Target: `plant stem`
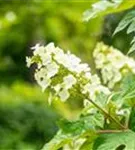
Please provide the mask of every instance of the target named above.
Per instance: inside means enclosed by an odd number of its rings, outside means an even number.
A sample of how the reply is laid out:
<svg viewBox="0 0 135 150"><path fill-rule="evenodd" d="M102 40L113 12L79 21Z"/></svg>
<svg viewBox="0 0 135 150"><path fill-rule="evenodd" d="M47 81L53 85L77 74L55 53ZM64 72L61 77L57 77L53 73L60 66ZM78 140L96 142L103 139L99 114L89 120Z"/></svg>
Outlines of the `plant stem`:
<svg viewBox="0 0 135 150"><path fill-rule="evenodd" d="M98 105L93 101L90 99L88 100L97 108L101 111L109 118L113 121L118 125L119 125L119 127L123 128L121 129L126 129L128 128L124 126L112 116Z"/></svg>
<svg viewBox="0 0 135 150"><path fill-rule="evenodd" d="M118 133L130 131L127 129L124 130L99 130L96 132L100 134L105 133Z"/></svg>

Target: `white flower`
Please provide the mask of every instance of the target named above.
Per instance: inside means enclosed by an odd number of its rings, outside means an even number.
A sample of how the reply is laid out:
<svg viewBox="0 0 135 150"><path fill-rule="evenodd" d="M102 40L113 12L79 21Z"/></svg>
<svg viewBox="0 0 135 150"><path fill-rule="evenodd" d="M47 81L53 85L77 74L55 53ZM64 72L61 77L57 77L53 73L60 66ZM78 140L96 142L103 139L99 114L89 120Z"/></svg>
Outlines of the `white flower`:
<svg viewBox="0 0 135 150"><path fill-rule="evenodd" d="M48 86L49 86L51 82L50 77L49 79L46 75L46 69L45 68L41 68L40 70L35 73L35 78L38 84L41 86L43 92Z"/></svg>
<svg viewBox="0 0 135 150"><path fill-rule="evenodd" d="M102 68L104 64L106 61L106 60L105 56L101 53L97 54L96 55L96 60L95 58L96 67L98 68Z"/></svg>
<svg viewBox="0 0 135 150"><path fill-rule="evenodd" d="M30 67L32 63L31 58L30 57L26 57L27 68L28 67Z"/></svg>
<svg viewBox="0 0 135 150"><path fill-rule="evenodd" d="M77 57L73 54L70 53L70 51L68 51L67 54L70 62L74 64L79 64L81 61L81 59Z"/></svg>
<svg viewBox="0 0 135 150"><path fill-rule="evenodd" d="M64 89L60 91L58 95L60 96L61 101L65 102L69 97L70 95L68 91L69 90Z"/></svg>
<svg viewBox="0 0 135 150"><path fill-rule="evenodd" d="M57 47L55 53L54 51L55 56L54 54L54 58L59 64L63 64L67 62L65 62L66 60L65 55L62 49L61 49Z"/></svg>
<svg viewBox="0 0 135 150"><path fill-rule="evenodd" d="M54 76L58 73L59 69L59 66L54 62L51 63L46 66L47 70L47 77L50 78Z"/></svg>
<svg viewBox="0 0 135 150"><path fill-rule="evenodd" d="M63 65L65 67L72 72L74 72L78 73L90 71L90 67L89 69L88 64L82 64L80 63L81 61L79 58L72 54L71 55L69 51L67 54L63 53L63 51L61 49L57 48L56 49L56 50L54 58L58 63Z"/></svg>
<svg viewBox="0 0 135 150"><path fill-rule="evenodd" d="M49 54L55 53L56 50L54 49L56 49L54 45L55 44L51 42L51 43L48 44L45 48L46 52Z"/></svg>
<svg viewBox="0 0 135 150"><path fill-rule="evenodd" d="M40 46L40 44L38 43L34 46L30 48L33 50L37 50Z"/></svg>
<svg viewBox="0 0 135 150"><path fill-rule="evenodd" d="M135 74L135 61L131 58L128 57L123 54L118 50L112 47L110 47L102 43L98 43L94 51L93 55L95 59L96 68L100 70L102 78L104 84L107 84L109 88L113 88L114 87L116 83L120 82L125 75L129 72Z"/></svg>
<svg viewBox="0 0 135 150"><path fill-rule="evenodd" d="M96 85L101 83L100 80L100 78L95 74L96 75L92 75L91 78L91 82L92 84L96 84Z"/></svg>
<svg viewBox="0 0 135 150"><path fill-rule="evenodd" d="M43 92L47 87L55 96L58 96L63 102L70 98L72 88L76 88L75 91L80 91L82 92L78 94L88 94L89 98L93 100L95 100L96 97L98 93L102 92L108 95L109 91L109 90L101 85L99 77L96 75L91 75L90 68L87 63L81 63L81 59L72 54L68 51L66 54L61 48L54 46L54 43L51 43L46 46L40 46L40 43L35 46L31 48L35 51L33 51L33 57L28 57L26 58L27 64L27 66L29 66L33 63L37 63L37 67L35 75L35 78L37 82L41 87ZM52 99L52 95L50 96L49 97L49 103L51 103ZM61 79L63 80L59 81L59 77L63 78ZM62 72L61 68L64 68L64 71ZM73 86L77 84L78 86ZM67 73L66 75L64 74Z"/></svg>
<svg viewBox="0 0 135 150"><path fill-rule="evenodd" d="M34 56L39 55L41 57L43 57L41 56L45 54L45 50L44 46L39 46L38 43L35 47L31 48L31 49L35 50L33 52Z"/></svg>
<svg viewBox="0 0 135 150"><path fill-rule="evenodd" d="M97 84L91 84L89 83L85 85L82 91L82 93L86 94L87 92L89 94L89 98L93 100L95 100L97 95L98 94L102 92L107 95L111 94L110 93L109 89L99 84L95 85Z"/></svg>
<svg viewBox="0 0 135 150"><path fill-rule="evenodd" d="M73 75L69 74L69 75L64 77L63 79L63 81L64 79L63 84L66 89L70 89L75 83L76 85L77 80L76 79Z"/></svg>
<svg viewBox="0 0 135 150"><path fill-rule="evenodd" d="M56 93L60 93L59 92L62 87L61 84L56 84L58 85L53 86L53 90L54 89Z"/></svg>
<svg viewBox="0 0 135 150"><path fill-rule="evenodd" d="M39 54L42 55L40 57L42 61L42 65L46 66L47 64L51 63L52 59L51 55L47 54L48 53Z"/></svg>
<svg viewBox="0 0 135 150"><path fill-rule="evenodd" d="M84 76L86 79L90 80L91 78L91 73L90 72L86 72Z"/></svg>

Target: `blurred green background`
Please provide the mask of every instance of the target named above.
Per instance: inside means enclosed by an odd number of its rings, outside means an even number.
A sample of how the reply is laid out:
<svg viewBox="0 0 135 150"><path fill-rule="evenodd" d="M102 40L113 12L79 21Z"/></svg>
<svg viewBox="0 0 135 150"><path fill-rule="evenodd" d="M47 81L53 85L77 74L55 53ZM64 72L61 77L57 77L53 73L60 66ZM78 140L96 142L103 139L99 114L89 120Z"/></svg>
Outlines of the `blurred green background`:
<svg viewBox="0 0 135 150"><path fill-rule="evenodd" d="M92 68L94 67L92 56L92 51L96 44L96 42L101 40L108 44L113 45L118 48L120 48L124 52L128 51L129 46L130 36L128 38L124 31L116 36L112 38L112 34L119 21L123 15L123 13L116 15L110 15L104 18L96 18L87 23L82 22L82 14L86 9L90 8L91 2L83 0L78 1L78 0L39 0L0 0L0 150L38 150L53 137L57 130L56 122L61 116L69 119L73 119L77 117L77 112L79 112L79 107L74 104L62 103L58 102L51 106L48 105L47 100L47 93L42 93L39 87L37 87L33 78L33 69L27 69L25 59L26 55L31 55L30 47L31 47L37 43L46 44L50 42L53 42L61 47L65 50L69 50L77 55L85 62L90 63ZM73 111L72 107L76 107L76 110Z"/></svg>

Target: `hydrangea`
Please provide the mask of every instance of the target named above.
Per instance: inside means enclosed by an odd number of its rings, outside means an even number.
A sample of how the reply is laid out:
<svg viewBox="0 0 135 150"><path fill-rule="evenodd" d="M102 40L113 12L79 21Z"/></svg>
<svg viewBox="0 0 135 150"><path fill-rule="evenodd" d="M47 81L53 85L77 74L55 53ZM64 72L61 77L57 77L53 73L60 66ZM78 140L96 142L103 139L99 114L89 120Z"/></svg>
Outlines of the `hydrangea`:
<svg viewBox="0 0 135 150"><path fill-rule="evenodd" d="M135 74L135 63L134 59L128 57L123 54L118 50L112 47L112 46L110 47L106 45L103 43L98 43L94 51L93 55L95 59L96 68L99 69L101 74L102 78L104 84L108 85L109 88L113 88L116 84L117 83L121 81L126 74L130 72L134 74Z"/></svg>
<svg viewBox="0 0 135 150"><path fill-rule="evenodd" d="M72 55L69 51L66 53L60 48L54 46L54 43L51 43L45 46L40 46L40 44L36 44L33 48L32 46L33 53L33 57L26 57L27 66L30 67L34 62L37 66L37 67L35 71L35 79L40 86L42 87L42 91L49 89L50 92L49 103L51 103L53 96L58 97L62 100L60 101L65 101L70 98L73 94L74 93L73 91L77 92L78 95L82 94L82 96L85 100L85 98L87 94L87 98L94 100L95 100L96 95L101 92L106 93L104 94L109 94L110 92L107 87L102 86L99 77L96 75L92 75L90 71L90 67L85 63L81 63L81 62L80 58L79 58L73 54Z"/></svg>

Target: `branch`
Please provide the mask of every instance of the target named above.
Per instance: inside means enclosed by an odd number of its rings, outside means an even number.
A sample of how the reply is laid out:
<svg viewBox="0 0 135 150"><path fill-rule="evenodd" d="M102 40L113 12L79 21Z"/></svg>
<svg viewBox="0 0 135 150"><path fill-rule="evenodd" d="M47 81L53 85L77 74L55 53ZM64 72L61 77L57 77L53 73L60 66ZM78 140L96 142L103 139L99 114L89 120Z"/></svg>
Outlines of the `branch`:
<svg viewBox="0 0 135 150"><path fill-rule="evenodd" d="M123 125L117 120L115 120L117 119L112 116L107 112L105 111L107 110L102 109L100 106L90 99L87 99L97 108L105 115L109 118L110 118L110 120L114 121L118 126L125 130L126 129L128 128Z"/></svg>

